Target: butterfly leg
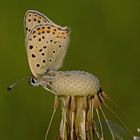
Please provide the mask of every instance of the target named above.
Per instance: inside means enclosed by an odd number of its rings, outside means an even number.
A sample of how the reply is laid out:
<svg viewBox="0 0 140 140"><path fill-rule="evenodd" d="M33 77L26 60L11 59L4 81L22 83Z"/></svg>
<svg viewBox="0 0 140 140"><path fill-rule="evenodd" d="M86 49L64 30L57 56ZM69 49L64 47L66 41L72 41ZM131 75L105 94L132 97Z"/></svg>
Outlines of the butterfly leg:
<svg viewBox="0 0 140 140"><path fill-rule="evenodd" d="M50 92L54 94L56 94L55 91L51 90L53 89L52 85L48 82L41 82L41 86L43 86L43 88Z"/></svg>

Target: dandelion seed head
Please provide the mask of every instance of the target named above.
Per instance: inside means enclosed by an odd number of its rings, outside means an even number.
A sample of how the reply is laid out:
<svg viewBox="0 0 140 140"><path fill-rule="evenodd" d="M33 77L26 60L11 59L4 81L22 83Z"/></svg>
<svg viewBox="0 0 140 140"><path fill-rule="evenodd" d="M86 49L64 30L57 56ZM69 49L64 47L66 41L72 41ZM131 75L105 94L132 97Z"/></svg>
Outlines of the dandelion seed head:
<svg viewBox="0 0 140 140"><path fill-rule="evenodd" d="M99 81L96 76L93 75L87 72L81 71L66 71L60 74L56 74L53 79L52 86L55 91L57 95L74 96L81 96L96 95L99 90L100 86Z"/></svg>

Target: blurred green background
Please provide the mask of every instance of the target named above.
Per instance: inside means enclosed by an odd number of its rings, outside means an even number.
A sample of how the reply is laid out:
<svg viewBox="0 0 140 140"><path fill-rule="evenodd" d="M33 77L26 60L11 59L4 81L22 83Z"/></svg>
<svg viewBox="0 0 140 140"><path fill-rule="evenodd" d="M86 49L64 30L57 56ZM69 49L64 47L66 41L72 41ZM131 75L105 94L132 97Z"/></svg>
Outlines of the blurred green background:
<svg viewBox="0 0 140 140"><path fill-rule="evenodd" d="M40 87L35 88L29 85L27 81L24 81L17 85L12 91L8 92L6 90L7 86L17 80L30 75L24 43L23 19L25 12L29 9L36 9L43 13L56 23L62 25L66 25L71 28L71 40L68 52L62 70L84 70L93 73L99 77L102 87L119 106L124 115L122 118L133 132L135 132L137 127L140 127L140 89L139 91L140 83L140 1L136 0L119 0L115 1L109 0L104 1L102 0L71 0L67 1L63 0L56 1L48 0L37 0L39 1L31 0L18 0L6 1L2 0L0 6L0 32L1 30L0 39L0 65L1 63L0 72L0 140L43 140L53 109L53 102L54 96ZM60 107L53 121L50 131L48 139L55 139L58 134L59 125L61 114Z"/></svg>

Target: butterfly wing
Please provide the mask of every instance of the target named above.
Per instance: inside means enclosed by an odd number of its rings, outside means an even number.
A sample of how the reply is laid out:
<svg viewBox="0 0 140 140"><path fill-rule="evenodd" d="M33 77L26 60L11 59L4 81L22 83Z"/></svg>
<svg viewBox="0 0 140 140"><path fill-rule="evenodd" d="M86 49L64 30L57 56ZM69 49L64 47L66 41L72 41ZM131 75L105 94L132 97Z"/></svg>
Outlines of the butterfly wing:
<svg viewBox="0 0 140 140"><path fill-rule="evenodd" d="M47 70L50 69L56 70L60 67L61 67L64 57L66 53L69 41L69 30L67 27L55 26L54 24L48 23L46 24L44 24L36 25L30 32L27 39L26 46L27 53L29 65L31 70L32 74L37 78L41 76L46 73Z"/></svg>
<svg viewBox="0 0 140 140"><path fill-rule="evenodd" d="M57 25L54 23L44 15L41 13L35 10L28 10L25 15L24 18L24 23L25 29L24 27L25 33L26 39L27 39L29 34L35 26L42 24L46 24L44 23L49 24L56 26L56 27L60 27L61 26Z"/></svg>

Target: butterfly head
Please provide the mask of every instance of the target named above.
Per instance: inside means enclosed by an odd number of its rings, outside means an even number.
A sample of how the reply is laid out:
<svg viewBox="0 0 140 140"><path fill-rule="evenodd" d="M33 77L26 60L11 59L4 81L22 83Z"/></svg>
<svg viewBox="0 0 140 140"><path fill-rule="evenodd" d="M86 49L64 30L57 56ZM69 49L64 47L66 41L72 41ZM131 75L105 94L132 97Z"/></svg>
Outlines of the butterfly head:
<svg viewBox="0 0 140 140"><path fill-rule="evenodd" d="M29 79L29 83L34 86L39 86L39 83L37 79L34 78L36 77L30 76Z"/></svg>

